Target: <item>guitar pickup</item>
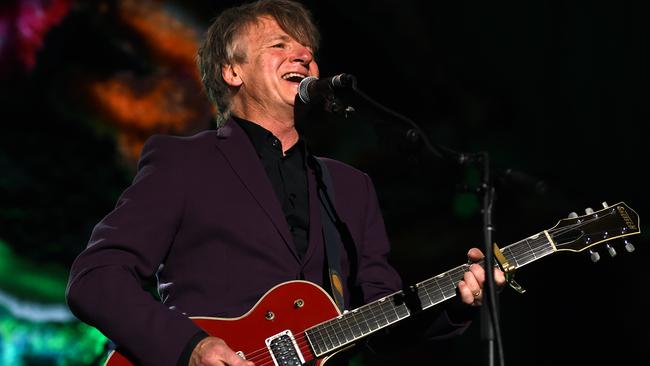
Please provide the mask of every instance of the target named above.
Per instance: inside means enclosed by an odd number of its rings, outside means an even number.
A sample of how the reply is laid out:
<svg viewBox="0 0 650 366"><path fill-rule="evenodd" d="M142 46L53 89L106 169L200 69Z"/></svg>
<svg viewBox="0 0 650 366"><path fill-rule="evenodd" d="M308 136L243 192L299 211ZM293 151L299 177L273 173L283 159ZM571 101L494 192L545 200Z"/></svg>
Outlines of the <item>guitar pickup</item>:
<svg viewBox="0 0 650 366"><path fill-rule="evenodd" d="M284 331L266 339L265 343L270 352L271 355L276 366L302 366L305 362L304 358L292 333L289 329Z"/></svg>

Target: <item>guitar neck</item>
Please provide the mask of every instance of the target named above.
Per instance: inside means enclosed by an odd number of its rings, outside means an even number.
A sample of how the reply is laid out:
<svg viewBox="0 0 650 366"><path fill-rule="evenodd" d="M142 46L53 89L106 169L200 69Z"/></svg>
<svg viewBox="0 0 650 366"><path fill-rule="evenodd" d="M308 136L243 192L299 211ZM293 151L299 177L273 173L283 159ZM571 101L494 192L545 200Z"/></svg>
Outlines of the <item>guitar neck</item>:
<svg viewBox="0 0 650 366"><path fill-rule="evenodd" d="M402 290L388 296L343 314L336 318L317 325L305 331L315 353L318 357L330 353L410 316L410 310L404 300L405 296ZM422 309L427 309L456 296L456 284L463 278L464 274L469 268L469 264L464 264L412 286ZM521 267L554 252L555 248L545 231L500 249L510 265L516 268Z"/></svg>
<svg viewBox="0 0 650 366"><path fill-rule="evenodd" d="M417 289L418 297L422 305L422 309L426 309L451 298L456 295L456 286L459 281L463 279L463 275L469 269L469 264L463 264L444 273L416 284L415 287ZM545 231L502 248L501 251L509 264L515 268L521 267L543 257L553 253L555 250L553 245L546 235Z"/></svg>

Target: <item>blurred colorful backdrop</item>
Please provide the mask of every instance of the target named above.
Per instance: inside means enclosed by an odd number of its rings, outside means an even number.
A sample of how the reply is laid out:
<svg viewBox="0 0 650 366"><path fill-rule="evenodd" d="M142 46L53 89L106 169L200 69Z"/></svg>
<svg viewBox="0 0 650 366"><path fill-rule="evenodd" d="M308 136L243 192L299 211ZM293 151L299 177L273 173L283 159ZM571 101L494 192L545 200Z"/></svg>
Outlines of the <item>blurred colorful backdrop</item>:
<svg viewBox="0 0 650 366"><path fill-rule="evenodd" d="M356 74L360 87L377 100L417 121L433 140L460 151L488 151L492 157L497 195L495 216L497 240L504 245L549 228L572 211L624 200L643 217L650 208L643 170L649 154L644 125L648 123L648 83L647 12L627 3L565 4L541 1L503 3L406 1L313 1L304 1L312 9L323 34L323 48L318 56L323 76L346 72ZM112 345L100 332L76 320L67 308L64 297L69 265L86 244L93 226L111 210L122 190L131 182L143 142L153 134L189 135L214 126L213 110L203 93L195 65L196 49L211 18L238 1L90 0L10 0L0 3L0 366L65 365L101 365ZM481 201L477 190L481 171L475 166L460 166L440 161L407 135L409 129L358 101L359 116L347 121L335 116L316 116L312 125L302 127L314 152L343 160L368 172L375 182L394 249L392 259L407 283L416 282L463 262L467 248L482 244ZM648 235L642 219L642 235L635 239L636 254L618 248L618 257L592 264L587 255L554 258L518 274L529 291L524 297L507 291L502 295L504 340L509 363L533 365L639 361L650 340L645 289ZM462 340L441 342L437 349L399 346L385 364L416 358L425 352L435 352L437 361L463 365L483 365L478 321Z"/></svg>

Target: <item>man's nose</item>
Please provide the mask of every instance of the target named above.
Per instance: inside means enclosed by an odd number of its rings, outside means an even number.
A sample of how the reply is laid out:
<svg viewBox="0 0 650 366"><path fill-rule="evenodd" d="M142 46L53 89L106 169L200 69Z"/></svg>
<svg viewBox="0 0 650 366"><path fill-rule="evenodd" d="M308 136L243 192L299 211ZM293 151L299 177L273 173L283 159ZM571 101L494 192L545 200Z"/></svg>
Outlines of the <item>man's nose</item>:
<svg viewBox="0 0 650 366"><path fill-rule="evenodd" d="M306 47L300 44L297 44L293 49L293 51L291 57L292 61L301 63L307 65L313 61L313 55L311 51Z"/></svg>

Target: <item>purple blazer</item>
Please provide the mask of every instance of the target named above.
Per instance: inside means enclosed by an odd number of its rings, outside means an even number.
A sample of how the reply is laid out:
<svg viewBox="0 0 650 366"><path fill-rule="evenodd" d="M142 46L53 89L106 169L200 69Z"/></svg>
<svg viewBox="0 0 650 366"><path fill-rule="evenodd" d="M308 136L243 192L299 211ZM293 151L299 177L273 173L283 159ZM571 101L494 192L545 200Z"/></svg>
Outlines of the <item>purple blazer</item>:
<svg viewBox="0 0 650 366"><path fill-rule="evenodd" d="M68 306L79 319L97 328L118 345L139 365L175 365L187 343L200 330L187 316L235 317L246 313L266 291L279 283L300 278L322 285L325 259L314 171L308 171L310 225L309 246L302 260L298 257L283 211L270 182L249 138L235 122L229 121L223 128L203 132L191 137L153 136L145 143L134 182L123 193L114 209L94 229L88 245L72 265L67 292ZM334 185L339 214L346 223L354 240L359 261L356 282L366 303L401 289L400 277L387 261L389 245L373 185L367 175L343 163L325 159ZM143 282L157 277L162 303L143 289ZM346 256L343 252L343 276L350 274Z"/></svg>

